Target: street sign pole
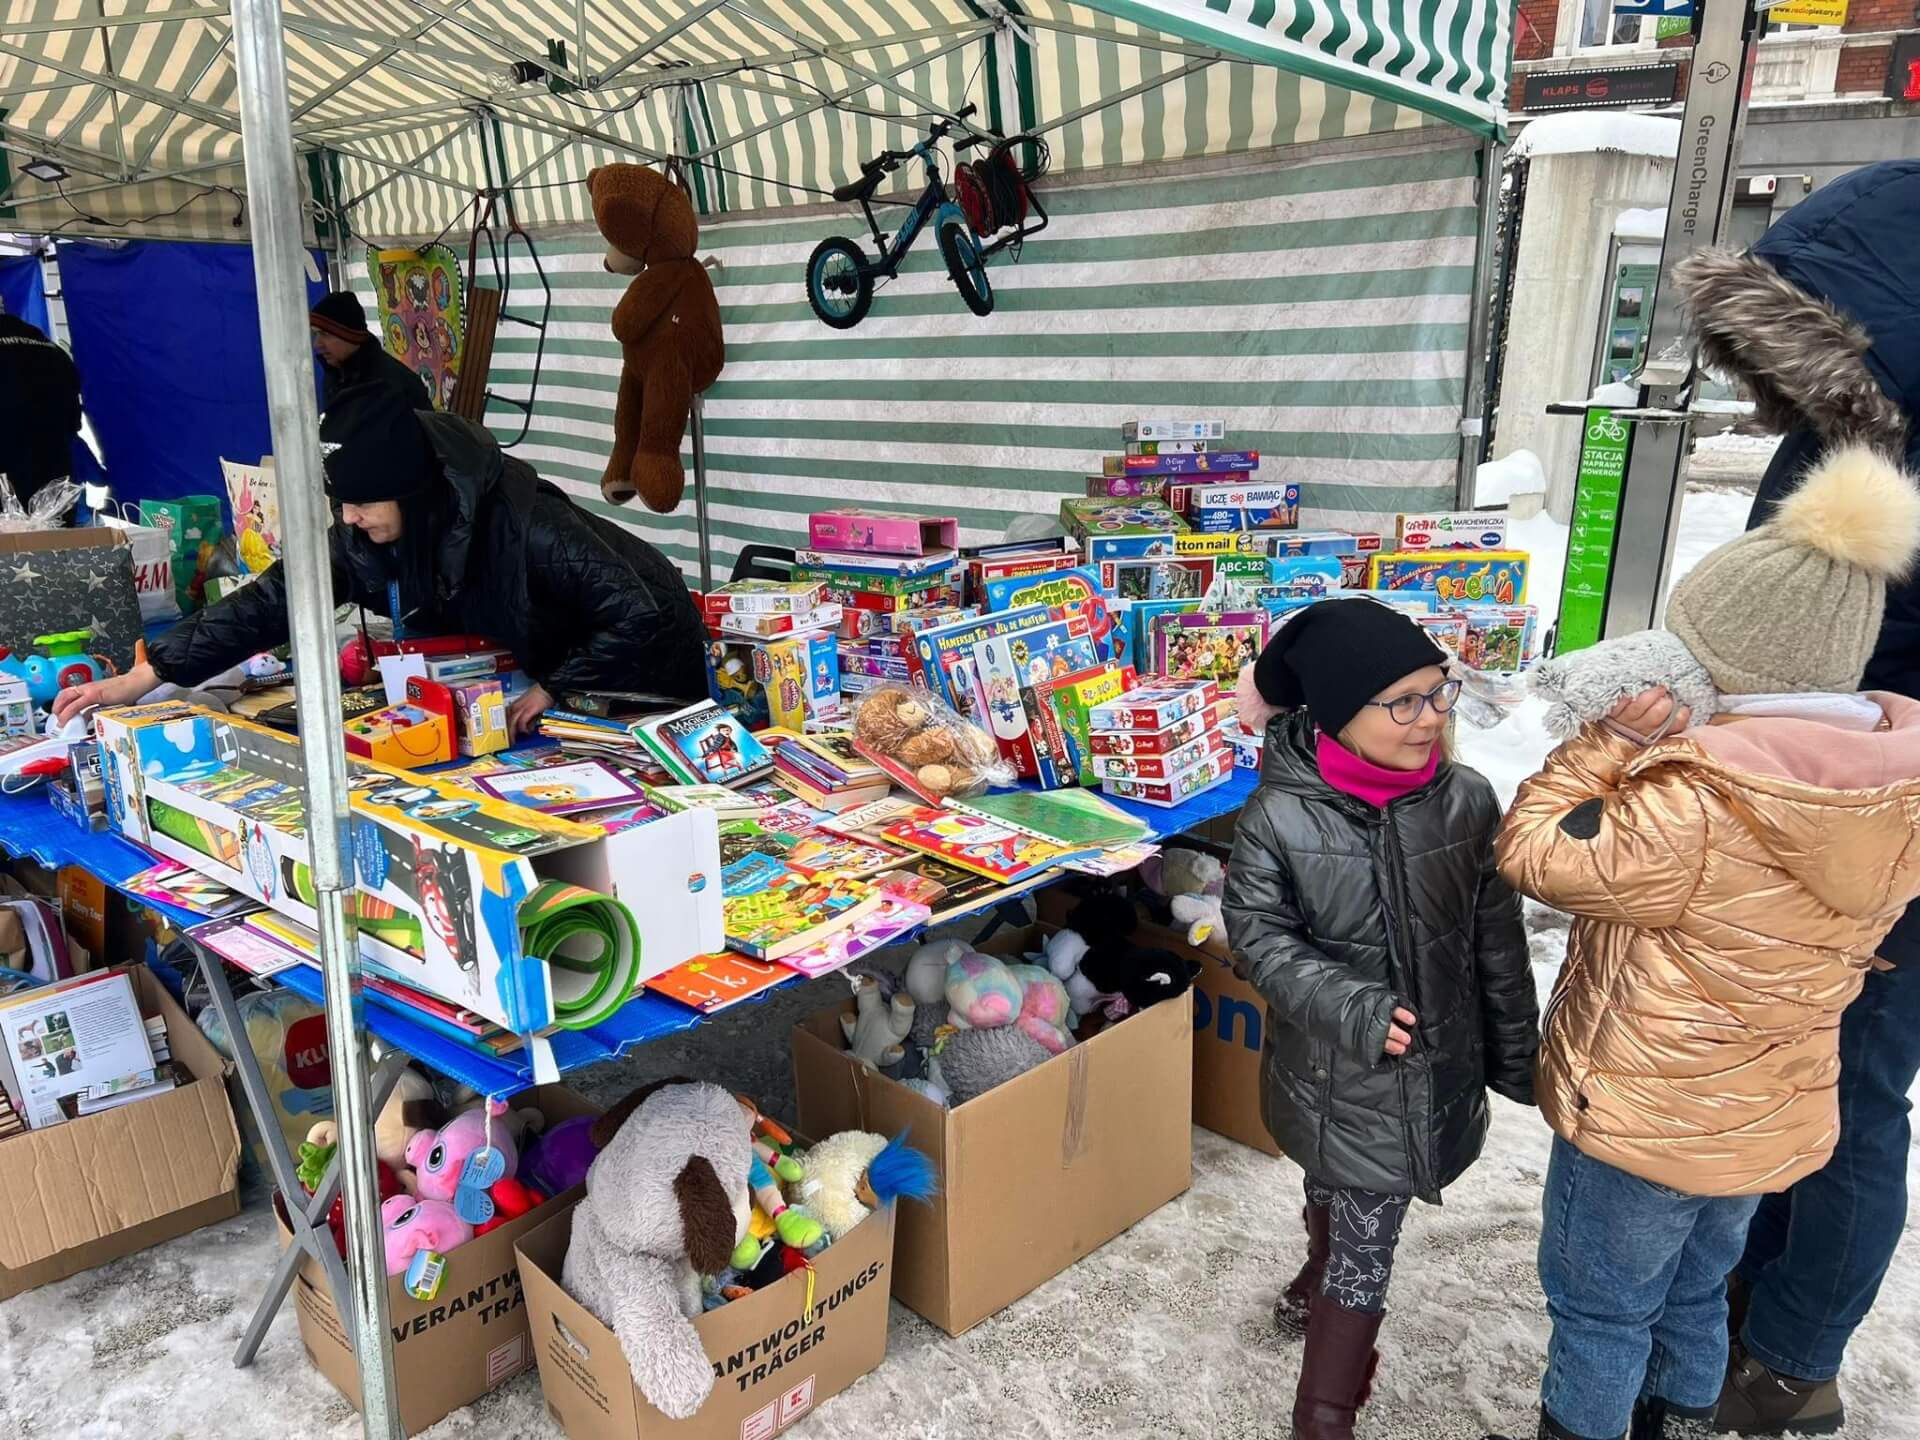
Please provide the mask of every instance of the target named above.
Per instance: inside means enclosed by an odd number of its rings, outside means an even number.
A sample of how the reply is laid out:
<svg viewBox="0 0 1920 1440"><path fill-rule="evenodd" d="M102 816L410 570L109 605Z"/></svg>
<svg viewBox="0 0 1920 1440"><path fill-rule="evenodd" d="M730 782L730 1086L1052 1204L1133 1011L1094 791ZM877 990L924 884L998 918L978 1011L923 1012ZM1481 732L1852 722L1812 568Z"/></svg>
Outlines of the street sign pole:
<svg viewBox="0 0 1920 1440"><path fill-rule="evenodd" d="M1691 430L1686 410L1696 348L1687 333L1681 294L1670 278L1675 265L1696 250L1717 243L1725 232L1734 186L1734 165L1760 29L1752 0L1701 0L1661 261L1662 279L1655 292L1639 406L1624 418L1633 418L1604 613L1605 639L1652 627L1661 611L1684 488L1684 472Z"/></svg>

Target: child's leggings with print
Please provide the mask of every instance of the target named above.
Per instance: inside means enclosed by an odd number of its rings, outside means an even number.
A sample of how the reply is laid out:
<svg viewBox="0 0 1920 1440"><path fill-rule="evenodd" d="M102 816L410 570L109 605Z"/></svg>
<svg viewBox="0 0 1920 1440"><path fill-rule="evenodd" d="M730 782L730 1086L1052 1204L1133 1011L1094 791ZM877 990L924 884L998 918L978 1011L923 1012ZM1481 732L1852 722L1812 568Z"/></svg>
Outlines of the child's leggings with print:
<svg viewBox="0 0 1920 1440"><path fill-rule="evenodd" d="M1383 1311L1395 1253L1411 1197L1382 1195L1358 1189L1324 1185L1309 1175L1304 1183L1308 1202L1329 1209L1330 1255L1321 1288L1326 1298L1346 1309L1365 1312Z"/></svg>

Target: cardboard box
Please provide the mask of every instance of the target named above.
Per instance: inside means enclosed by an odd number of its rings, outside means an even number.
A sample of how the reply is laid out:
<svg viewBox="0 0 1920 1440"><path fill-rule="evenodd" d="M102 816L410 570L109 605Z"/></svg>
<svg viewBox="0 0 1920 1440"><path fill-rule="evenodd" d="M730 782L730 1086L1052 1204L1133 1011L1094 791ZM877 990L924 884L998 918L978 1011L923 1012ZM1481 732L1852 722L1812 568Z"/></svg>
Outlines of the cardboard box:
<svg viewBox="0 0 1920 1440"><path fill-rule="evenodd" d="M1397 526L1397 547L1404 552L1436 549L1501 551L1507 548L1509 516L1504 512L1444 512L1419 514L1399 514Z"/></svg>
<svg viewBox="0 0 1920 1440"><path fill-rule="evenodd" d="M1369 588L1392 591L1424 591L1433 593L1441 605L1484 604L1515 606L1526 603L1530 561L1524 551L1432 550L1417 552L1383 552L1370 557Z"/></svg>
<svg viewBox="0 0 1920 1440"><path fill-rule="evenodd" d="M418 1301L404 1290L403 1277L388 1277L387 1289L400 1417L409 1435L425 1429L455 1409L470 1404L533 1364L527 1309L515 1252L516 1241L561 1212L569 1213L583 1189L552 1198L524 1216L448 1252L446 1280L434 1301ZM321 1266L307 1255L295 1280L294 1299L300 1336L312 1362L350 1404L359 1407L360 1387L356 1362ZM526 1092L511 1103L540 1109L550 1124L578 1115L599 1115L600 1109L564 1086L552 1085ZM283 1247L291 1243L291 1231L275 1209Z"/></svg>
<svg viewBox="0 0 1920 1440"><path fill-rule="evenodd" d="M226 1064L211 1044L144 965L127 968L142 1014L163 1018L173 1057L194 1081L151 1098L0 1142L0 1299L93 1268L238 1213L237 1173L241 1143L225 1087Z"/></svg>
<svg viewBox="0 0 1920 1440"><path fill-rule="evenodd" d="M671 1421L645 1401L633 1384L627 1360L614 1333L570 1297L560 1283L576 1207L570 1206L524 1233L517 1248L533 1343L549 1415L571 1440L770 1440L880 1365L887 1347L889 1275L893 1259L894 1210L880 1210L818 1256L811 1275L797 1272L753 1295L694 1319L716 1373L714 1389L700 1411L684 1421Z"/></svg>
<svg viewBox="0 0 1920 1440"><path fill-rule="evenodd" d="M816 1014L795 1028L792 1041L800 1129L819 1135L855 1127L892 1135L909 1130L913 1144L934 1158L942 1193L928 1206L906 1205L898 1216L894 1293L898 1299L952 1335L959 1335L1055 1276L1191 1187L1191 1002L1185 994L1127 1019L1017 1078L951 1111L851 1060L841 1039L840 1017L852 1004ZM1040 947L1047 931L1038 926L999 931L982 948L1011 955Z"/></svg>
<svg viewBox="0 0 1920 1440"><path fill-rule="evenodd" d="M870 552L914 557L958 549L958 518L892 514L848 507L833 511L812 513L809 521L809 547L830 552Z"/></svg>
<svg viewBox="0 0 1920 1440"><path fill-rule="evenodd" d="M1261 1053L1266 1022L1266 1004L1252 986L1238 977L1228 962L1187 944L1183 933L1160 925L1143 915L1135 937L1142 946L1166 949L1200 966L1193 988L1192 1120L1202 1127L1273 1156L1282 1154L1260 1116ZM1042 923L1061 924L1077 901L1056 887L1039 893L1035 907Z"/></svg>

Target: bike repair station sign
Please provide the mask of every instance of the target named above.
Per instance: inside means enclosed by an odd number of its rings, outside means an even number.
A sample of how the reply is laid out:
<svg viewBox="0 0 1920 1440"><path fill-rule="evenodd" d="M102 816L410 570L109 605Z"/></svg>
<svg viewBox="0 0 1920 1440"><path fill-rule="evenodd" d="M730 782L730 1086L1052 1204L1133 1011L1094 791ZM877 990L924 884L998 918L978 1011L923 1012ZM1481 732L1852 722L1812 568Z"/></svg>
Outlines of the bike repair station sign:
<svg viewBox="0 0 1920 1440"><path fill-rule="evenodd" d="M1631 423L1617 418L1610 408L1586 409L1555 653L1561 656L1595 644L1601 637L1617 534L1626 459L1632 431Z"/></svg>

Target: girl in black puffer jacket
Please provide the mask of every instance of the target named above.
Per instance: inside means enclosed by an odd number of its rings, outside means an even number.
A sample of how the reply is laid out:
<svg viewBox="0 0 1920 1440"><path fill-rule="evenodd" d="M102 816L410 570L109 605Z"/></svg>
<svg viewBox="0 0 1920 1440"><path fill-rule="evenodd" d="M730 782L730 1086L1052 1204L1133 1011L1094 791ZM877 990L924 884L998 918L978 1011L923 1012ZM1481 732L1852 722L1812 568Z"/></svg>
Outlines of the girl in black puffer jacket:
<svg viewBox="0 0 1920 1440"><path fill-rule="evenodd" d="M1412 1197L1431 1202L1478 1157L1488 1123L1486 1088L1530 1105L1538 1012L1518 900L1493 869L1493 843L1501 808L1485 779L1441 756L1442 732L1459 687L1441 668L1445 654L1407 617L1367 598L1326 599L1289 619L1242 681L1243 717L1255 699L1293 710L1267 723L1261 783L1240 817L1223 903L1236 970L1259 990L1270 1011L1262 1052L1262 1116L1278 1144L1306 1170L1308 1259L1275 1308L1276 1324L1307 1339L1292 1421L1295 1440L1348 1440L1369 1391L1394 1249Z"/></svg>

